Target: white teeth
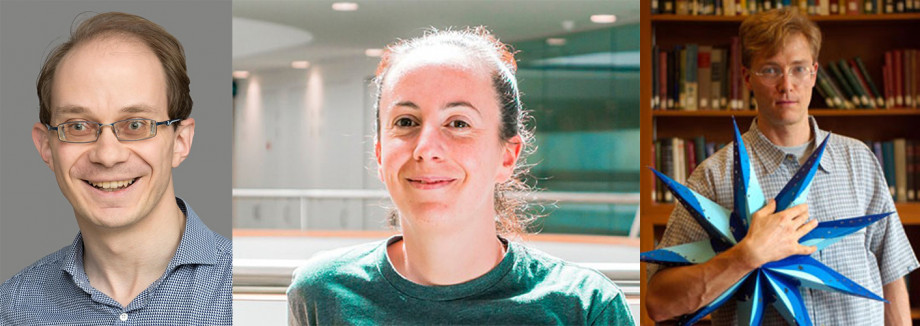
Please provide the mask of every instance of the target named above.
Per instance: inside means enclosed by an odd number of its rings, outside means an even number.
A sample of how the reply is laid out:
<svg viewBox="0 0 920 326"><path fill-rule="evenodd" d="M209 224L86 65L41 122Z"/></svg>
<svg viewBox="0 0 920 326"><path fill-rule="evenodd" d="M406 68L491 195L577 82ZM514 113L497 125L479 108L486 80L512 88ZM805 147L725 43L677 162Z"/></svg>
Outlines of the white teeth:
<svg viewBox="0 0 920 326"><path fill-rule="evenodd" d="M424 184L433 184L442 182L446 182L448 180L413 180L413 181Z"/></svg>
<svg viewBox="0 0 920 326"><path fill-rule="evenodd" d="M127 186L132 184L135 180L134 178L129 180L116 181L94 182L88 182L92 185L97 188L106 189L115 189L127 187Z"/></svg>

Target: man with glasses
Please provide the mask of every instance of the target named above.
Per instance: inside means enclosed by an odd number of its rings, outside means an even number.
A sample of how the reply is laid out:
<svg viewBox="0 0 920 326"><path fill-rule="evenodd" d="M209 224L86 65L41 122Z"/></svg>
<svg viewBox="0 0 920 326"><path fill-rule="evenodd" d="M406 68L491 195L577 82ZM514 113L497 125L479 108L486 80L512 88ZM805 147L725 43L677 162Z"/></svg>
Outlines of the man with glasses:
<svg viewBox="0 0 920 326"><path fill-rule="evenodd" d="M121 13L103 13L82 22L71 34L71 38L48 54L37 83L41 119L32 129L33 142L45 163L51 168L62 192L71 204L80 230L73 244L43 258L0 285L0 325L129 324L160 325L227 325L231 323L232 255L230 241L207 228L187 203L173 194L172 170L188 157L194 136L195 120L189 117L192 107L183 46L160 26L138 16Z"/></svg>
<svg viewBox="0 0 920 326"><path fill-rule="evenodd" d="M757 116L743 139L748 149L750 161L767 198L775 196L825 137L831 136L811 187L807 203L774 213L776 203L772 200L753 216L747 236L738 244L705 263L691 266L668 268L654 264L648 264L649 282L646 304L651 318L660 321L691 313L708 304L748 273L761 265L793 255L811 255L816 247L800 245L797 241L823 221L894 211L895 207L878 163L871 151L861 141L820 130L814 118L807 115L815 81L822 35L816 25L794 8L764 12L747 17L740 27L744 83L754 94L758 108ZM834 292L805 289L802 294L814 325L910 325L910 311L905 283L902 277L919 266L897 215L894 214L816 253L813 257L889 301L885 303ZM727 146L699 165L688 180L689 187L725 207L732 207L732 146ZM707 239L707 234L679 204L673 212L659 247L667 247ZM736 301L731 300L712 314L713 325L735 324ZM763 320L763 325L786 325L783 319L773 308L767 308Z"/></svg>

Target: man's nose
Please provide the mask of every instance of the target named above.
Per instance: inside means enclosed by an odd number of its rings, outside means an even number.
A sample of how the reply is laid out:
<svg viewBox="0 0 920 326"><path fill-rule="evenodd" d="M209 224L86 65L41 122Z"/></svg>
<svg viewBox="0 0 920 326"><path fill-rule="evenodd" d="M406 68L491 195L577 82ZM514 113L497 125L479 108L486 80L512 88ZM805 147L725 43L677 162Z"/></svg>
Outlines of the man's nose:
<svg viewBox="0 0 920 326"><path fill-rule="evenodd" d="M129 151L123 143L117 139L113 126L107 126L101 126L100 134L96 142L92 144L93 147L89 154L90 161L94 163L100 164L106 167L112 167L127 160L129 156ZM107 128L111 130L105 130Z"/></svg>
<svg viewBox="0 0 920 326"><path fill-rule="evenodd" d="M797 81L788 71L784 71L777 81L777 90L783 93L790 91L794 88Z"/></svg>

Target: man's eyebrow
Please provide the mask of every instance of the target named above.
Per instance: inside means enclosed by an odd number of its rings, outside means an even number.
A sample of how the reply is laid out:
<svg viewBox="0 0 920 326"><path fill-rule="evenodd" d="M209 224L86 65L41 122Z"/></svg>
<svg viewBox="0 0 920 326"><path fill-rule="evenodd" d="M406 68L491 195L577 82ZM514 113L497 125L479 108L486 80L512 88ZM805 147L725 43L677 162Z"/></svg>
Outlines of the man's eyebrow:
<svg viewBox="0 0 920 326"><path fill-rule="evenodd" d="M152 107L151 107L147 105L139 104L137 105L133 105L125 107L121 109L121 112L126 113L151 113L157 111Z"/></svg>
<svg viewBox="0 0 920 326"><path fill-rule="evenodd" d="M792 64L800 64L807 63L812 59L799 59L801 60L796 60L792 61ZM765 65L776 66L780 66L780 64L778 62L774 61L768 61L763 64Z"/></svg>
<svg viewBox="0 0 920 326"><path fill-rule="evenodd" d="M86 108L80 106L74 105L64 105L66 106L57 107L56 109L59 113L66 114L81 114L87 112Z"/></svg>
<svg viewBox="0 0 920 326"><path fill-rule="evenodd" d="M120 110L123 113L147 113L156 111L153 107L146 105L140 104L132 105L125 107ZM66 105L57 108L56 110L60 113L65 114L82 114L87 112L88 110L84 107L76 105Z"/></svg>

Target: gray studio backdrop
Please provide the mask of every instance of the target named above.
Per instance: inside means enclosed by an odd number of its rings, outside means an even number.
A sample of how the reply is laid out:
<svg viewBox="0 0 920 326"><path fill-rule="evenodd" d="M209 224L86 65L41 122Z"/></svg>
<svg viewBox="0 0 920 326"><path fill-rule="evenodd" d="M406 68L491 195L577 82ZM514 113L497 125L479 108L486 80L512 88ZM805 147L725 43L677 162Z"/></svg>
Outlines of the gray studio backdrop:
<svg viewBox="0 0 920 326"><path fill-rule="evenodd" d="M196 119L196 132L190 156L173 173L176 194L188 202L211 229L229 238L232 226L231 207L232 92L231 85L231 1L21 1L1 0L0 5L0 283L40 258L72 243L78 231L72 208L59 189L52 172L42 161L31 141L31 127L38 119L38 103L35 84L43 60L50 50L67 39L75 17L85 12L121 11L142 16L162 26L179 40L185 48L194 104L191 116Z"/></svg>

